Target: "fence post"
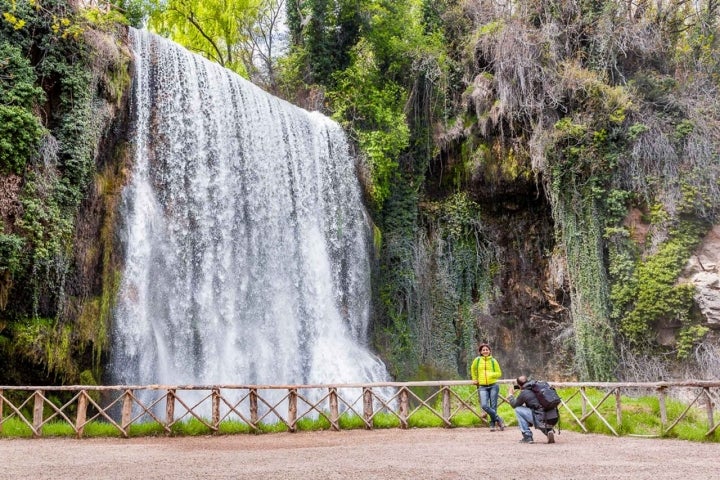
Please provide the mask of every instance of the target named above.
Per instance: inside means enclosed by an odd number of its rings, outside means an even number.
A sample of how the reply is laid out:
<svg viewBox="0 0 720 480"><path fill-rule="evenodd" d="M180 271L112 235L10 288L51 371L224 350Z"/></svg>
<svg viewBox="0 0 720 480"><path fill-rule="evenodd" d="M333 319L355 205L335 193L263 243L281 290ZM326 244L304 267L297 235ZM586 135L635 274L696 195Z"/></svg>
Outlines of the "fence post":
<svg viewBox="0 0 720 480"><path fill-rule="evenodd" d="M297 390L294 388L290 388L288 396L288 427L290 432L296 432L297 410Z"/></svg>
<svg viewBox="0 0 720 480"><path fill-rule="evenodd" d="M621 428L620 427L622 423L622 417L621 396L621 392L619 387L615 389L616 411L616 419L618 428Z"/></svg>
<svg viewBox="0 0 720 480"><path fill-rule="evenodd" d="M703 389L706 399L707 410L708 432L714 427L714 415L713 402L708 387L704 387Z"/></svg>
<svg viewBox="0 0 720 480"><path fill-rule="evenodd" d="M176 389L168 389L167 393L166 402L166 427L170 428L174 421L174 413Z"/></svg>
<svg viewBox="0 0 720 480"><path fill-rule="evenodd" d="M33 437L38 437L42 435L43 409L43 390L36 390L34 394L33 422Z"/></svg>
<svg viewBox="0 0 720 480"><path fill-rule="evenodd" d="M121 427L124 434L127 435L132 418L132 399L133 391L129 389L124 392L123 397L121 417Z"/></svg>
<svg viewBox="0 0 720 480"><path fill-rule="evenodd" d="M450 420L451 410L450 394L449 387L445 386L446 387L442 387L442 401L443 415L443 419L447 427L451 426Z"/></svg>
<svg viewBox="0 0 720 480"><path fill-rule="evenodd" d="M86 420L88 400L87 393L83 390L81 390L78 398L77 407L77 411L75 427L76 433L78 438L82 437Z"/></svg>
<svg viewBox="0 0 720 480"><path fill-rule="evenodd" d="M666 391L665 387L659 387L658 390L659 406L661 421L661 434L665 434L664 430L667 423L666 395Z"/></svg>
<svg viewBox="0 0 720 480"><path fill-rule="evenodd" d="M250 415L251 427L254 431L258 430L257 424L258 420L258 396L256 388L251 388L249 392Z"/></svg>
<svg viewBox="0 0 720 480"><path fill-rule="evenodd" d="M400 418L401 428L406 429L408 428L409 399L407 387L402 387L400 393L400 397L399 414Z"/></svg>
<svg viewBox="0 0 720 480"><path fill-rule="evenodd" d="M220 414L220 400L221 398L219 389L213 387L212 392L212 428L215 433L219 430Z"/></svg>
<svg viewBox="0 0 720 480"><path fill-rule="evenodd" d="M4 398L2 389L0 389L0 433L2 432L3 428L3 408L4 410L3 398Z"/></svg>
<svg viewBox="0 0 720 480"><path fill-rule="evenodd" d="M330 387L329 390L330 421L333 430L339 431L339 417L338 400L337 387Z"/></svg>
<svg viewBox="0 0 720 480"><path fill-rule="evenodd" d="M363 411L366 429L372 429L373 425L372 421L374 412L373 413L372 392L372 387L363 387Z"/></svg>

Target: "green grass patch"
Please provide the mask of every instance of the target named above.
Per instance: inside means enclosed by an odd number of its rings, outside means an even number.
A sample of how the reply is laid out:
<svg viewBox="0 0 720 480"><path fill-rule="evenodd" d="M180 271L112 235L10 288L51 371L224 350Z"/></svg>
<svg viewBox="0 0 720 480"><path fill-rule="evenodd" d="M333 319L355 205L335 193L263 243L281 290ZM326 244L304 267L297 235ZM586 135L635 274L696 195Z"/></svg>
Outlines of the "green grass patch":
<svg viewBox="0 0 720 480"><path fill-rule="evenodd" d="M173 424L171 428L172 435L196 436L200 436L212 434L213 430L204 423L194 417L187 420ZM209 420L204 420L209 424Z"/></svg>
<svg viewBox="0 0 720 480"><path fill-rule="evenodd" d="M421 408L408 417L408 426L411 428L430 428L445 427L444 421L436 414L425 408Z"/></svg>
<svg viewBox="0 0 720 480"><path fill-rule="evenodd" d="M166 434L165 428L160 424L156 422L142 422L144 423L134 424L130 425L128 431L128 435L132 437L151 436L160 436Z"/></svg>
<svg viewBox="0 0 720 480"><path fill-rule="evenodd" d="M653 436L674 438L697 441L717 441L720 437L717 433L709 436L704 435L708 430L706 414L700 407L692 406L678 424L669 431L665 431L687 408L687 404L671 399L666 399L667 423L663 426L661 420L659 399L654 396L621 396L622 413L620 425L617 421L615 395L610 395L599 407L598 404L606 394L602 390L586 389L586 396L614 430L621 435ZM594 433L611 434L610 428L594 413L586 418L585 425L588 431ZM565 408L561 406L561 428L574 431L582 431L582 429ZM572 399L565 401L579 419L582 415L582 403L580 394L576 394ZM577 389L562 389L558 392L563 399L568 399ZM591 412L589 404L586 411Z"/></svg>
<svg viewBox="0 0 720 480"><path fill-rule="evenodd" d="M75 435L75 431L73 426L64 421L59 421L55 422L49 422L42 426L42 435L49 437L58 437L71 436Z"/></svg>
<svg viewBox="0 0 720 480"><path fill-rule="evenodd" d="M290 431L287 425L281 422L276 423L262 423L258 424L259 433L278 433Z"/></svg>
<svg viewBox="0 0 720 480"><path fill-rule="evenodd" d="M9 418L4 421L0 427L0 437L28 438L32 436L32 429L23 421L17 418Z"/></svg>
<svg viewBox="0 0 720 480"><path fill-rule="evenodd" d="M484 425L481 420L478 416L466 410L465 411L461 411L454 415L451 419L451 425L454 427L462 427L466 428L471 427L476 427Z"/></svg>
<svg viewBox="0 0 720 480"><path fill-rule="evenodd" d="M362 418L354 414L350 414L346 412L341 415L338 421L340 428L344 430L357 429L364 429L366 425Z"/></svg>
<svg viewBox="0 0 720 480"><path fill-rule="evenodd" d="M116 426L107 422L94 422L89 423L83 428L83 437L119 437L123 435ZM138 428L145 424L138 424L130 426L130 432L134 428Z"/></svg>
<svg viewBox="0 0 720 480"><path fill-rule="evenodd" d="M222 421L218 427L218 433L223 434L241 434L254 433L254 430L246 423L241 421L235 420Z"/></svg>
<svg viewBox="0 0 720 480"><path fill-rule="evenodd" d="M309 418L303 418L297 421L296 424L297 430L302 431L317 431L328 430L331 428L331 424L327 418L323 416L319 416L315 419Z"/></svg>

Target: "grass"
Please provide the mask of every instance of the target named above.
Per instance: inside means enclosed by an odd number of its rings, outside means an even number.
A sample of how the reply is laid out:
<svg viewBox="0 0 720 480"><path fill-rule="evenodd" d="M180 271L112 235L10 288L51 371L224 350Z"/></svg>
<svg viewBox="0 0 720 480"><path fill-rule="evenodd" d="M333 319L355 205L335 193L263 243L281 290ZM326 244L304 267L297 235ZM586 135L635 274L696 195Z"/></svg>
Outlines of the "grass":
<svg viewBox="0 0 720 480"><path fill-rule="evenodd" d="M712 435L707 436L707 417L704 410L694 405L686 414L680 422L669 431L665 431L686 409L688 405L676 400L666 398L667 423L663 426L661 421L660 402L656 396L642 396L634 397L622 395L621 399L622 409L621 423L617 424L616 411L616 400L614 395L609 396L599 407L598 404L606 393L596 389L587 389L585 392L588 399L619 435L652 436L698 441L720 442L720 431L716 430ZM594 412L584 421L587 430L594 433L613 434ZM565 408L561 408L561 428L566 430L583 431ZM573 412L580 418L582 410L581 397L579 393L566 402ZM576 389L565 389L558 392L562 398L570 398Z"/></svg>
<svg viewBox="0 0 720 480"><path fill-rule="evenodd" d="M707 411L694 405L680 422L669 431L665 431L688 407L681 402L670 399L666 400L667 423L663 426L660 419L660 407L658 398L654 396L622 396L622 422L617 424L615 395L611 395L600 404L605 392L595 389L586 389L585 393L589 400L618 434L623 435L667 437L702 442L720 442L720 429L707 436ZM475 388L471 386L453 387L451 398L451 427L483 427L487 425L487 418L480 419L477 414L462 408L458 397L478 411L478 401ZM217 434L277 433L289 431L288 426L282 422L258 424L257 431L238 419L227 419L219 424ZM408 420L408 428L445 428L445 422L427 407L411 406ZM212 429L195 417L172 424L169 435L186 436L213 435ZM0 437L19 438L32 438L32 429L16 415L8 417L7 413L0 427ZM93 421L84 426L83 437L121 437L121 432L111 422ZM163 436L168 433L162 424L153 421L132 424L127 432L130 437ZM52 421L42 426L42 437L76 437L73 427L65 421ZM301 418L296 423L297 431L315 431L330 430L332 426L325 413L314 418ZM399 417L393 413L380 411L373 416L372 425L376 429L400 428L401 424ZM562 389L558 392L579 419L582 414L582 401L577 389ZM366 429L365 420L352 412L345 412L338 419L340 430ZM584 424L587 430L592 433L613 434L594 412L585 419ZM584 431L566 409L561 407L561 430ZM497 411L509 427L517 425L513 409L503 401ZM442 401L440 396L435 396L431 404L435 411L442 412Z"/></svg>

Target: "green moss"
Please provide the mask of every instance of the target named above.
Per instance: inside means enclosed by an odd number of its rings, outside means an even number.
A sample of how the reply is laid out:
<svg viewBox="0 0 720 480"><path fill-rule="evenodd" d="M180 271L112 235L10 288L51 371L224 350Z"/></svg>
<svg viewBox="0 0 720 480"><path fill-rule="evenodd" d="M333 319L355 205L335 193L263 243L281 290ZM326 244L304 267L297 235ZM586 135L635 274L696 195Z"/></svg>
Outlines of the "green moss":
<svg viewBox="0 0 720 480"><path fill-rule="evenodd" d="M72 327L68 325L56 325L54 319L36 317L12 324L13 340L13 352L17 355L27 358L39 365L44 365L50 373L71 377L77 377L77 368L72 357Z"/></svg>

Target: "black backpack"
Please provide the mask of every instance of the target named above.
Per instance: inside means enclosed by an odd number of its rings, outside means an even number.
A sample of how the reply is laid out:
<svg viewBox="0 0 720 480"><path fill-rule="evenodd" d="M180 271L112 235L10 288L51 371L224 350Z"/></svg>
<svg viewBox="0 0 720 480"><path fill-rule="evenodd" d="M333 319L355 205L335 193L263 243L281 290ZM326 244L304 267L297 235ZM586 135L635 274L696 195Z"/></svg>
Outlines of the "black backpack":
<svg viewBox="0 0 720 480"><path fill-rule="evenodd" d="M547 382L537 381L531 387L538 401L545 411L555 409L561 404L561 400L554 387L550 386Z"/></svg>
<svg viewBox="0 0 720 480"><path fill-rule="evenodd" d="M554 387L550 386L547 382L540 381L536 381L531 384L531 388L537 399L543 409L544 413L543 417L536 426L542 430L551 429L559 423L559 411L557 407L561 404L561 400Z"/></svg>

